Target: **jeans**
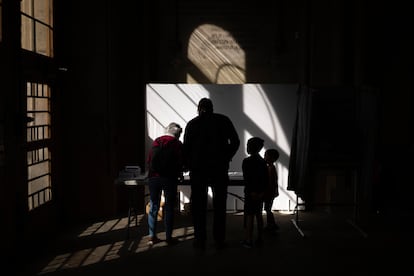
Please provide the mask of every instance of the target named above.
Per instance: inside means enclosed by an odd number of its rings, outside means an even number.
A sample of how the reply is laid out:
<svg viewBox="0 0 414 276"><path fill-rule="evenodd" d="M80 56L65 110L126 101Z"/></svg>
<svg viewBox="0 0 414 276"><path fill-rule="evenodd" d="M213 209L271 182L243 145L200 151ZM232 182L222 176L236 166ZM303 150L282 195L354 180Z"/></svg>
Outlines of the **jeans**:
<svg viewBox="0 0 414 276"><path fill-rule="evenodd" d="M172 179L163 177L151 177L149 179L150 207L148 217L149 236L154 238L157 234L156 230L157 226L157 220L158 212L160 208L161 196L163 190L164 196L165 201L164 208L164 223L166 235L167 240L172 238L173 227L174 219L174 211L176 203L177 193L177 186L178 182L176 179Z"/></svg>

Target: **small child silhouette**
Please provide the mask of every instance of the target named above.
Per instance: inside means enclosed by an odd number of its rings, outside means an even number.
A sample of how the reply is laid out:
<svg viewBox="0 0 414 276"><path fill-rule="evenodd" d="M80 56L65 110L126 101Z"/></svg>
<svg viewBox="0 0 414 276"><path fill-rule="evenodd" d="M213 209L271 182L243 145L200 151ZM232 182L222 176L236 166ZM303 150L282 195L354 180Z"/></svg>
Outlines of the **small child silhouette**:
<svg viewBox="0 0 414 276"><path fill-rule="evenodd" d="M279 152L275 149L272 148L265 151L264 156L265 161L267 162L267 166L269 178L268 179L268 183L265 190L264 197L264 209L266 213L266 219L267 223L265 229L272 231L280 229L276 221L272 209L273 203L275 198L279 196L278 183L278 175L276 170L275 163L279 157Z"/></svg>
<svg viewBox="0 0 414 276"><path fill-rule="evenodd" d="M264 145L264 140L258 137L252 137L247 142L247 152L249 156L243 159L242 166L243 176L245 185L244 190L245 201L244 204L244 215L245 221L244 221L246 233L245 240L242 241L242 245L247 248L251 248L253 245L253 238L254 220L256 217L257 231L257 236L256 245L258 246L262 245L263 223L262 211L263 207L263 198L265 189L268 182L268 174L266 161L258 154Z"/></svg>

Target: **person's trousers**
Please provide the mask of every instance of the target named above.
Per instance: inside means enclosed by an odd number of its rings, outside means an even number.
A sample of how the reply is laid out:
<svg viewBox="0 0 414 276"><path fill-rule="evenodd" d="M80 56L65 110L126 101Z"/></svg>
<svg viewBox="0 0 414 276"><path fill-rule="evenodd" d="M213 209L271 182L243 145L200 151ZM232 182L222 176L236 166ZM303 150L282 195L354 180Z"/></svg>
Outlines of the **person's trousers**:
<svg viewBox="0 0 414 276"><path fill-rule="evenodd" d="M149 180L150 204L150 210L149 208L148 218L149 236L153 237L157 235L157 221L158 213L160 206L162 191L164 191L164 197L165 201L164 206L164 223L166 235L166 238L169 239L172 237L174 218L174 211L176 202L177 192L177 182L176 180L163 177L150 177Z"/></svg>
<svg viewBox="0 0 414 276"><path fill-rule="evenodd" d="M208 187L211 187L212 191L213 213L213 237L216 243L220 243L224 242L226 235L226 213L227 193L229 180L227 171L220 174L216 174L212 176L196 172L190 172L191 194L191 207L194 229L194 236L197 241L204 242L207 240L207 219L208 191Z"/></svg>
<svg viewBox="0 0 414 276"><path fill-rule="evenodd" d="M264 200L264 209L266 213L266 218L268 227L269 226L274 226L276 223L272 210L273 203L274 199L272 198L270 199L268 198Z"/></svg>

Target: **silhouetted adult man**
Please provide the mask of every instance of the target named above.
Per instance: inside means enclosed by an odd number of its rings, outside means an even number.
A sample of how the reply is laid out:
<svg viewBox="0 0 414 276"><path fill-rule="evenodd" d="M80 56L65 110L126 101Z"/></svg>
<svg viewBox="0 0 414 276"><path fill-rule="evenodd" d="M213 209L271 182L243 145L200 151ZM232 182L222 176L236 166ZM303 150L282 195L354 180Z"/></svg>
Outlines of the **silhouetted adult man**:
<svg viewBox="0 0 414 276"><path fill-rule="evenodd" d="M226 227L226 212L227 192L229 180L228 171L230 162L240 146L240 142L238 134L232 122L227 116L213 112L213 104L211 100L207 98L202 98L198 104L198 116L189 121L185 129L184 136L184 149L186 164L189 171L191 188L191 208L195 234L194 247L204 249L207 238L206 228L207 214L208 186L211 187L213 194L213 237L218 248L224 247Z"/></svg>

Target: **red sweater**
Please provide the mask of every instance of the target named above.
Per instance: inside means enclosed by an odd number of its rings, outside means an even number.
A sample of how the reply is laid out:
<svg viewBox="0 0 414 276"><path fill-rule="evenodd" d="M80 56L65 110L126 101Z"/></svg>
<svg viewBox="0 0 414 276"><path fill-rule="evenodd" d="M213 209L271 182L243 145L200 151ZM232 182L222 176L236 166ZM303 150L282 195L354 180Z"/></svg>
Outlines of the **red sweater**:
<svg viewBox="0 0 414 276"><path fill-rule="evenodd" d="M148 168L151 163L152 155L152 147L160 145L159 144L158 140L163 145L164 145L169 142L169 146L173 147L176 155L177 168L181 168L181 170L177 172L177 176L178 175L182 174L183 162L183 146L182 142L178 139L172 136L168 135L162 135L153 141L152 146L149 152L147 160L147 164ZM148 176L148 177L159 176L156 172L152 172L150 169Z"/></svg>

